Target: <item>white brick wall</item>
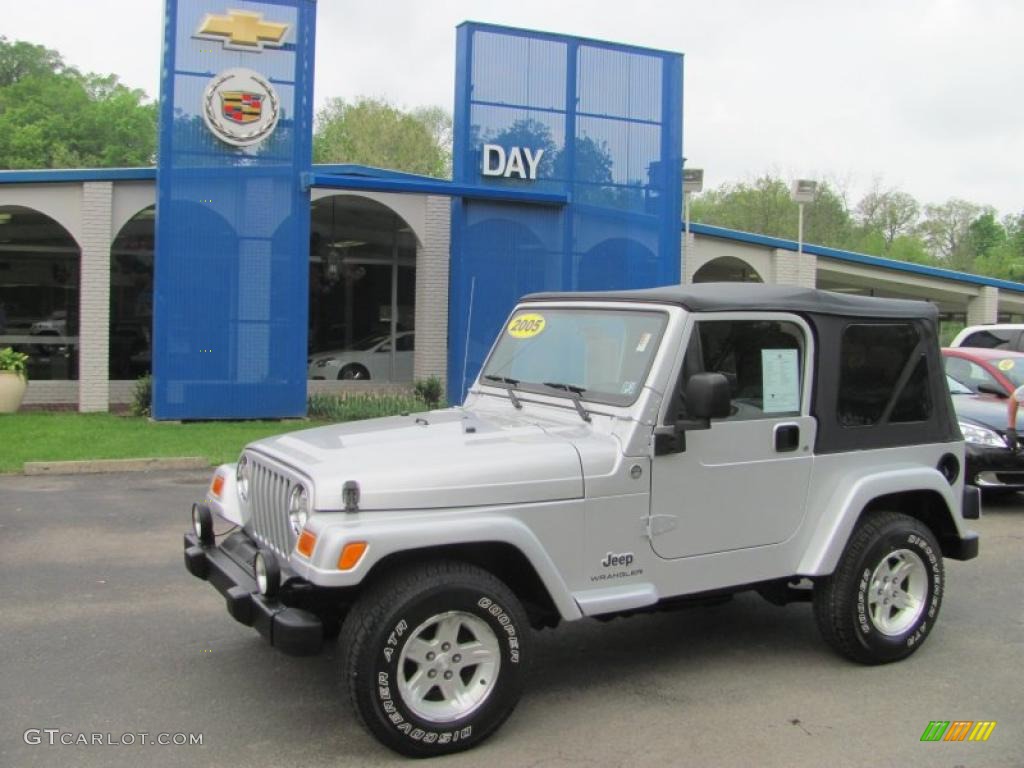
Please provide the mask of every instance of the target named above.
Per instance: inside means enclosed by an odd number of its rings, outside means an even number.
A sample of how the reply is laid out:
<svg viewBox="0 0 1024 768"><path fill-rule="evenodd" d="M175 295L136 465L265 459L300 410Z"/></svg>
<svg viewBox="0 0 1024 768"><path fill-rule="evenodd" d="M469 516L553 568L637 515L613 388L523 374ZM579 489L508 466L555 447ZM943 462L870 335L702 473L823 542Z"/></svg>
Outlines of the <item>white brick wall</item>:
<svg viewBox="0 0 1024 768"><path fill-rule="evenodd" d="M681 270L680 268L681 281L683 285L688 285L693 283L693 278L700 264L700 259L698 251L698 241L696 236L692 232L688 235L684 232L681 239Z"/></svg>
<svg viewBox="0 0 1024 768"><path fill-rule="evenodd" d="M82 249L80 287L79 348L79 394L78 403L80 411L107 411L109 405L108 362L110 299L110 252L112 241L112 210L113 184L109 182L87 182L82 185L82 227L79 241Z"/></svg>
<svg viewBox="0 0 1024 768"><path fill-rule="evenodd" d="M783 249L774 249L772 256L774 279L770 281L780 285L787 285L811 288L816 287L817 257L804 251L801 255L796 252Z"/></svg>
<svg viewBox="0 0 1024 768"><path fill-rule="evenodd" d="M414 358L414 375L417 380L435 375L445 382L448 347L448 302L450 247L450 198L443 196L429 196L427 200L424 242L417 248L415 315L416 340Z"/></svg>
<svg viewBox="0 0 1024 768"><path fill-rule="evenodd" d="M999 289L992 286L982 286L978 296L968 300L966 319L967 325L987 324L996 323L998 319Z"/></svg>

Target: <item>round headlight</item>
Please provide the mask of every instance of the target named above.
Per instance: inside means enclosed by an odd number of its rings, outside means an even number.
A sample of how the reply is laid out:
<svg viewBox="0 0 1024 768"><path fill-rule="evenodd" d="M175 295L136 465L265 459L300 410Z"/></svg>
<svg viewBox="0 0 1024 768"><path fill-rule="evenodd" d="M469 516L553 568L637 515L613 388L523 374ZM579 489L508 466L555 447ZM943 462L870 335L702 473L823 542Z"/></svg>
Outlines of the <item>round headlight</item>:
<svg viewBox="0 0 1024 768"><path fill-rule="evenodd" d="M298 536L308 520L310 509L310 502L308 492L302 484L296 484L290 493L288 507L288 515L290 527L295 535Z"/></svg>
<svg viewBox="0 0 1024 768"><path fill-rule="evenodd" d="M254 563L254 574L259 592L266 597L274 597L280 585L280 569L276 557L270 552L261 549L256 555Z"/></svg>
<svg viewBox="0 0 1024 768"><path fill-rule="evenodd" d="M248 500L249 494L249 483L251 471L247 457L244 453L238 460L236 471L236 486L239 497L243 502Z"/></svg>

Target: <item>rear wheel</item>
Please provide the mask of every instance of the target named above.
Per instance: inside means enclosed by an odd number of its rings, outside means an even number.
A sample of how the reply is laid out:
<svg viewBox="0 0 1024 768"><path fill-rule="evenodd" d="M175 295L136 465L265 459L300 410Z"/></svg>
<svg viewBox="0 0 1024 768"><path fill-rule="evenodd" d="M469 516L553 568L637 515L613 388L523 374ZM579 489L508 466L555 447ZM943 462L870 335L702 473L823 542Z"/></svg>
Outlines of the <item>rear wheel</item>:
<svg viewBox="0 0 1024 768"><path fill-rule="evenodd" d="M855 527L834 574L816 583L813 600L816 619L823 636L838 652L858 662L869 664L887 663L907 657L922 644L933 627L940 609L944 587L944 574L941 550L931 530L917 519L893 511L870 514Z"/></svg>
<svg viewBox="0 0 1024 768"><path fill-rule="evenodd" d="M370 587L346 618L341 637L350 696L360 718L371 733L387 747L407 756L422 757L446 754L470 748L491 735L513 711L520 697L529 642L527 617L513 593L488 571L460 562L442 561L410 567Z"/></svg>

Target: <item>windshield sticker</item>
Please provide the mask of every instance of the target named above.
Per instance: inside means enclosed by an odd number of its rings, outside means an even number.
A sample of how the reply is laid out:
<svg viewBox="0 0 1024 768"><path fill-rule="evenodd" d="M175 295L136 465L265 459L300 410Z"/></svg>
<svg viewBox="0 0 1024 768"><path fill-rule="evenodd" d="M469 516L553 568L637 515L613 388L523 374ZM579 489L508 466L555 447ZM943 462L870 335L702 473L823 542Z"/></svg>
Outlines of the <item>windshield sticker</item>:
<svg viewBox="0 0 1024 768"><path fill-rule="evenodd" d="M799 386L798 349L762 349L763 412L768 413L799 411Z"/></svg>
<svg viewBox="0 0 1024 768"><path fill-rule="evenodd" d="M637 388L637 382L629 381L625 381L622 385L621 390L621 394L626 395L630 395L634 394Z"/></svg>
<svg viewBox="0 0 1024 768"><path fill-rule="evenodd" d="M998 369L1005 372L1009 371L1013 369L1015 365L1015 361L1012 359L1001 359L997 365Z"/></svg>
<svg viewBox="0 0 1024 768"><path fill-rule="evenodd" d="M652 333L646 332L641 335L640 340L636 348L636 353L641 353L645 351L652 337Z"/></svg>
<svg viewBox="0 0 1024 768"><path fill-rule="evenodd" d="M542 315L535 313L526 313L514 317L508 326L507 331L510 336L517 339L527 339L532 338L538 335L544 330L546 323L545 319Z"/></svg>

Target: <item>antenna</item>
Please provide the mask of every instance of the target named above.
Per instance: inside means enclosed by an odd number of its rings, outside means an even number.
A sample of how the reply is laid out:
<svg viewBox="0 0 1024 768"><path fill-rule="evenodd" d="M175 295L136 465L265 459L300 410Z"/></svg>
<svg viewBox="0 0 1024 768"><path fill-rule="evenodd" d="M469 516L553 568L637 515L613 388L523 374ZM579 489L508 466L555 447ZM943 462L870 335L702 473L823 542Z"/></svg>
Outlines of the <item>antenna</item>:
<svg viewBox="0 0 1024 768"><path fill-rule="evenodd" d="M471 285L466 334L464 348L464 359L460 386L461 390L460 403L465 401L466 375L468 367L468 354L472 317L475 289L475 275L471 280Z"/></svg>

